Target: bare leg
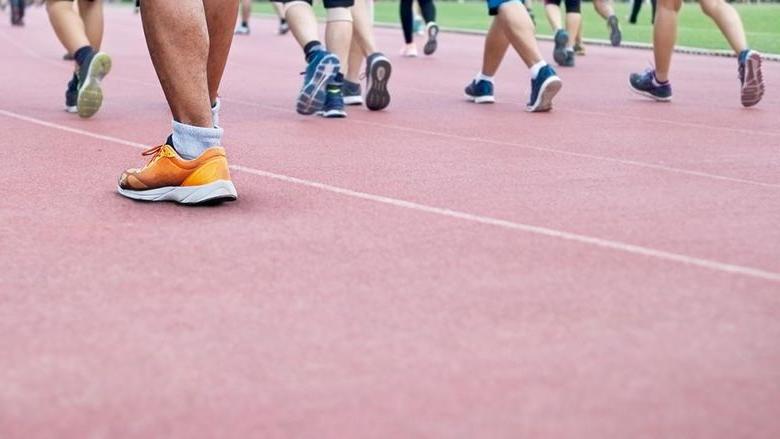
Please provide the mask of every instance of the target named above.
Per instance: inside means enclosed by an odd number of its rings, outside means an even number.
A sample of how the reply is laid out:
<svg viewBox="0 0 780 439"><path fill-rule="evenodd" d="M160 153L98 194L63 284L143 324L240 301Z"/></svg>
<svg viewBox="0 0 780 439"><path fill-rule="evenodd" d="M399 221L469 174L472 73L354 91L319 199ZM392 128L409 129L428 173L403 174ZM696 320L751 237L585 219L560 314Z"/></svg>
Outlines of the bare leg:
<svg viewBox="0 0 780 439"><path fill-rule="evenodd" d="M328 21L325 34L326 46L329 51L333 53L342 61L346 61L349 56L351 40L352 40L353 25L352 21L342 20L337 21Z"/></svg>
<svg viewBox="0 0 780 439"><path fill-rule="evenodd" d="M296 3L287 9L285 17L294 36L301 47L303 47L310 42L315 41L319 39L318 32L318 23L311 6L305 3Z"/></svg>
<svg viewBox="0 0 780 439"><path fill-rule="evenodd" d="M659 0L659 6L657 11L653 34L653 41L656 76L657 80L667 82L671 64L671 60L677 33L677 25L678 13L682 5L682 0Z"/></svg>
<svg viewBox="0 0 780 439"><path fill-rule="evenodd" d="M250 19L251 11L251 0L241 0L241 20L242 24L248 25ZM276 5L276 3L273 4Z"/></svg>
<svg viewBox="0 0 780 439"><path fill-rule="evenodd" d="M284 19L284 8L282 3L276 2L271 2L275 11L275 12L279 19ZM246 0L248 1L246 2L251 4L251 0Z"/></svg>
<svg viewBox="0 0 780 439"><path fill-rule="evenodd" d="M578 11L578 13L566 13L566 28L569 35L578 35L580 31L581 19L581 15ZM575 40L574 38L569 38L566 48L572 48L574 44Z"/></svg>
<svg viewBox="0 0 780 439"><path fill-rule="evenodd" d="M144 31L150 55L174 119L181 123L194 126L212 128L212 119L207 72L209 53L209 34L203 0L143 0L141 11ZM222 0L223 6L227 2L236 6L235 0ZM233 8L233 18L237 16ZM215 0L209 3L220 3ZM188 38L180 38L184 34Z"/></svg>
<svg viewBox="0 0 780 439"><path fill-rule="evenodd" d="M91 1L79 0L78 5L79 14L82 20L86 35L91 45L96 51L99 50L102 44L104 28L103 9L102 2L98 1Z"/></svg>
<svg viewBox="0 0 780 439"><path fill-rule="evenodd" d="M499 12L495 20L502 28L507 39L517 52L524 62L529 68L538 62L543 60L534 35L535 29L526 9L523 5L517 2L505 2L499 8Z"/></svg>
<svg viewBox="0 0 780 439"><path fill-rule="evenodd" d="M593 3L596 11L602 18L606 19L611 16L615 15L614 8L611 0L594 0Z"/></svg>
<svg viewBox="0 0 780 439"><path fill-rule="evenodd" d="M83 22L79 14L74 10L72 2L48 0L47 3L47 12L53 29L57 37L68 53L75 53L75 51L82 47L91 45L86 33Z"/></svg>
<svg viewBox="0 0 780 439"><path fill-rule="evenodd" d="M368 0L355 0L352 10L353 24L353 32L349 55L348 68L346 79L352 82L359 82L359 77L363 59L376 51L372 22L366 2Z"/></svg>
<svg viewBox="0 0 780 439"><path fill-rule="evenodd" d="M494 18L486 36L483 55L482 69L481 73L486 76L494 76L501 64L510 44L503 27L499 22L498 18Z"/></svg>
<svg viewBox="0 0 780 439"><path fill-rule="evenodd" d="M209 46L207 70L210 103L213 105L216 101L221 81L232 42L238 5L235 1L227 0L203 0L206 16L209 38Z"/></svg>
<svg viewBox="0 0 780 439"><path fill-rule="evenodd" d="M563 28L562 24L561 15L561 11L560 7L554 4L545 4L545 13L549 23L554 33L555 32Z"/></svg>
<svg viewBox="0 0 780 439"><path fill-rule="evenodd" d="M721 31L734 51L738 53L748 48L748 46L742 22L740 16L734 8L723 0L700 0L702 11L714 21Z"/></svg>

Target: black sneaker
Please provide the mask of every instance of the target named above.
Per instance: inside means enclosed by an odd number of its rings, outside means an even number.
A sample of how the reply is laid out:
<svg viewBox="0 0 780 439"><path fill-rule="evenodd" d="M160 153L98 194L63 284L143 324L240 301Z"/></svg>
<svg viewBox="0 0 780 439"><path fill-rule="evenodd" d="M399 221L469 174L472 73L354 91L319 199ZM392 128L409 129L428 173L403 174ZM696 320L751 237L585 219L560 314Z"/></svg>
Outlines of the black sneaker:
<svg viewBox="0 0 780 439"><path fill-rule="evenodd" d="M366 71L366 86L367 90L366 97L366 107L372 111L378 111L386 108L389 104L391 99L387 85L392 71L392 67L390 61L384 54L376 52L372 54L367 58Z"/></svg>
<svg viewBox="0 0 780 439"><path fill-rule="evenodd" d="M112 63L111 58L106 54L102 52L95 52L88 57L80 67L78 73L79 85L78 83L77 107L79 116L86 118L93 116L101 107L103 99L103 95L101 87L101 82L106 75L110 72Z"/></svg>
<svg viewBox="0 0 780 439"><path fill-rule="evenodd" d="M566 50L566 46L569 40L569 36L567 32L563 29L559 29L555 34L554 39L554 46L553 57L557 64L561 65L561 66L565 65L567 59Z"/></svg>
<svg viewBox="0 0 780 439"><path fill-rule="evenodd" d="M432 55L436 51L438 43L437 42L437 38L439 31L438 25L434 22L429 22L426 27L428 38L427 42L425 44L423 51L425 55Z"/></svg>
<svg viewBox="0 0 780 439"><path fill-rule="evenodd" d="M620 46L622 39L622 34L619 25L618 19L615 15L611 15L613 16L608 17L607 22L608 27L610 31L610 42L612 46Z"/></svg>
<svg viewBox="0 0 780 439"><path fill-rule="evenodd" d="M69 82L67 88L65 96L65 111L69 113L77 113L78 111L77 103L78 99L78 77L75 72L72 78Z"/></svg>
<svg viewBox="0 0 780 439"><path fill-rule="evenodd" d="M343 74L339 73L338 72L326 87L326 96L322 110L318 112L319 115L326 118L343 118L347 116L345 109L342 92L343 82Z"/></svg>
<svg viewBox="0 0 780 439"><path fill-rule="evenodd" d="M362 91L361 84L353 82L344 79L342 87L343 100L345 105L363 105Z"/></svg>

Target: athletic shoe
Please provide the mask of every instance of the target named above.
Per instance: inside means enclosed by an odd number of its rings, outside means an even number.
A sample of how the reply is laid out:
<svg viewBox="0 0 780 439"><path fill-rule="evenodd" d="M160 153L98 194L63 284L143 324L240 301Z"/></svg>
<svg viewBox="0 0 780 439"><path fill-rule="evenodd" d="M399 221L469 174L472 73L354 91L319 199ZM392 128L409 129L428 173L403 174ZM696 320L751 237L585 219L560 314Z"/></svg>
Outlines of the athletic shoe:
<svg viewBox="0 0 780 439"><path fill-rule="evenodd" d="M117 190L123 196L137 200L150 201L172 201L184 204L198 204L237 200L237 192L231 180L225 150L221 147L212 147L203 152L200 156L192 160L183 159L172 146L165 144L147 150L142 155L151 157L149 163L141 169L129 169L122 174L119 180Z"/></svg>
<svg viewBox="0 0 780 439"><path fill-rule="evenodd" d="M429 22L426 26L427 36L428 34L428 39L424 47L423 51L425 55L432 55L436 51L438 43L437 42L437 36L439 32L439 26L434 22Z"/></svg>
<svg viewBox="0 0 780 439"><path fill-rule="evenodd" d="M103 95L101 87L101 82L110 71L112 64L111 58L106 54L102 52L94 52L89 56L79 68L78 75L79 82L78 86L77 107L79 116L86 118L93 116L101 107L103 99Z"/></svg>
<svg viewBox="0 0 780 439"><path fill-rule="evenodd" d="M757 52L750 50L744 50L739 55L739 62L738 73L741 85L741 101L743 106L748 107L754 106L761 100L765 90L761 68L761 55Z"/></svg>
<svg viewBox="0 0 780 439"><path fill-rule="evenodd" d="M567 62L566 46L569 40L569 36L567 32L563 29L559 29L555 34L554 39L555 47L554 45L553 57L556 63L563 66Z"/></svg>
<svg viewBox="0 0 780 439"><path fill-rule="evenodd" d="M331 83L335 76L339 74L340 64L338 57L331 53L323 50L318 50L312 54L304 74L304 81L297 100L296 110L299 114L306 115L310 115L322 110L326 99L326 91L327 85Z"/></svg>
<svg viewBox="0 0 780 439"><path fill-rule="evenodd" d="M345 105L363 105L362 90L361 85L357 83L346 80L343 80L342 91L343 100Z"/></svg>
<svg viewBox="0 0 780 439"><path fill-rule="evenodd" d="M366 67L366 107L372 111L378 111L384 109L389 105L391 98L388 89L388 84L392 71L392 66L388 58L381 53L377 52L372 54L367 58Z"/></svg>
<svg viewBox="0 0 780 439"><path fill-rule="evenodd" d="M659 101L666 102L671 101L672 97L672 89L670 84L668 81L664 84L660 84L655 77L655 69L648 69L641 73L633 73L630 75L629 84L632 91L643 96Z"/></svg>
<svg viewBox="0 0 780 439"><path fill-rule="evenodd" d="M563 64L560 64L564 67L573 67L575 66L575 62L576 54L573 48L567 48L565 51L565 59Z"/></svg>
<svg viewBox="0 0 780 439"><path fill-rule="evenodd" d="M466 98L475 103L481 104L484 103L494 103L495 101L492 81L482 80L477 81L475 78L465 89Z"/></svg>
<svg viewBox="0 0 780 439"><path fill-rule="evenodd" d="M573 49L577 57L578 56L585 56L586 54L586 50L585 46L578 42L574 44Z"/></svg>
<svg viewBox="0 0 780 439"><path fill-rule="evenodd" d="M401 50L400 52L401 56L406 57L417 57L418 55L417 49L415 43L409 43L411 44L404 45Z"/></svg>
<svg viewBox="0 0 780 439"><path fill-rule="evenodd" d="M610 42L612 46L620 46L622 39L622 33L619 26L618 18L614 15L608 17L607 22L608 27L610 31Z"/></svg>
<svg viewBox="0 0 780 439"><path fill-rule="evenodd" d="M236 27L236 28L234 32L235 35L249 35L250 33L250 28L246 25L241 24Z"/></svg>
<svg viewBox="0 0 780 439"><path fill-rule="evenodd" d="M424 35L424 28L425 30L424 22L423 18L417 15L415 15L413 21L413 33L420 36Z"/></svg>
<svg viewBox="0 0 780 439"><path fill-rule="evenodd" d="M74 72L72 79L69 81L65 95L66 99L65 107L65 111L69 113L78 113L78 77Z"/></svg>
<svg viewBox="0 0 780 439"><path fill-rule="evenodd" d="M530 99L527 105L526 110L530 112L546 112L552 110L552 101L555 96L560 90L562 86L562 81L556 74L555 70L550 65L546 65L540 69L536 78L531 80L531 94Z"/></svg>
<svg viewBox="0 0 780 439"><path fill-rule="evenodd" d="M319 115L326 118L343 118L347 116L347 114L344 108L344 102L342 94L343 78L343 74L338 74L328 85L326 88L327 91L324 105L321 111L318 112Z"/></svg>
<svg viewBox="0 0 780 439"><path fill-rule="evenodd" d="M278 28L278 35L285 35L289 30L289 25L286 20L280 20Z"/></svg>

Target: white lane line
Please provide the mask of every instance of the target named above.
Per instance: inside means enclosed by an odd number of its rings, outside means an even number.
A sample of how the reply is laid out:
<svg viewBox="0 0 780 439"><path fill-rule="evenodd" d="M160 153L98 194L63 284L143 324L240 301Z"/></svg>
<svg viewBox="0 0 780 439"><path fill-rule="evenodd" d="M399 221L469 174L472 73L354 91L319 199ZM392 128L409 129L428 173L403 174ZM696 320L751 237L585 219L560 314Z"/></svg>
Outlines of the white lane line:
<svg viewBox="0 0 780 439"><path fill-rule="evenodd" d="M780 282L780 273L768 271L752 267L732 264L675 253L637 245L516 222L445 208L432 206L405 200L363 192L319 182L275 173L240 165L231 165L231 169L237 171L350 197L375 202L381 204L462 220L474 223L486 225L569 241L631 254L703 268L724 273L739 275L776 282ZM58 124L0 109L0 115L45 127L124 145L142 149L148 146L139 143Z"/></svg>
<svg viewBox="0 0 780 439"><path fill-rule="evenodd" d="M769 183L753 180L732 177L681 168L617 158L576 152L565 150L496 140L477 137L461 136L461 135L381 123L373 122L356 118L350 118L350 122L360 124L394 130L452 139L469 142L476 142L495 145L507 146L581 158L643 168L716 180L772 188L780 188L780 184ZM223 97L223 102L234 103L266 109L279 112L287 112L294 113L294 110L280 107Z"/></svg>
<svg viewBox="0 0 780 439"><path fill-rule="evenodd" d="M395 125L377 123L359 119L353 117L349 119L355 123L388 129L412 132L420 134L454 139L471 142L478 142L495 145L508 146L582 158L619 164L626 166L633 166L660 171L692 176L714 180L772 188L780 188L780 184L763 182L754 180L731 177L692 170L650 163L570 151L481 138L464 136L436 131L418 129ZM722 129L742 133L763 134L778 137L779 133L750 131L736 128L720 127L686 123L657 119L643 119L641 121L662 122L676 125L706 129ZM221 97L223 101L280 112L295 113L291 108L260 104L244 100ZM1 36L18 48L34 58L63 68L63 63L48 60L13 41L0 32ZM149 86L158 86L158 84L113 74L112 78L128 82ZM571 110L576 113L604 116L616 116L602 113L579 110ZM630 118L634 116L624 116Z"/></svg>

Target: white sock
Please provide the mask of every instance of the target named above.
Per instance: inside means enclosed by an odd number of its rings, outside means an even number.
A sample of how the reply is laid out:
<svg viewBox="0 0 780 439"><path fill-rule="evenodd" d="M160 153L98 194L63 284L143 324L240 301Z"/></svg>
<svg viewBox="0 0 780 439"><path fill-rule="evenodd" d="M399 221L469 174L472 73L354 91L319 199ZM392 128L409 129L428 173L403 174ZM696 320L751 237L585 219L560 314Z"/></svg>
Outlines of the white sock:
<svg viewBox="0 0 780 439"><path fill-rule="evenodd" d="M190 160L198 157L208 148L221 145L223 133L223 129L216 127L209 128L193 126L180 123L174 120L172 123L172 138L174 147L181 157Z"/></svg>
<svg viewBox="0 0 780 439"><path fill-rule="evenodd" d="M489 76L485 75L480 71L476 76L474 80L478 82L482 80L487 81L491 83L493 83L493 76Z"/></svg>
<svg viewBox="0 0 780 439"><path fill-rule="evenodd" d="M530 67L530 71L532 79L536 79L540 70L545 66L547 66L547 64L543 59Z"/></svg>
<svg viewBox="0 0 780 439"><path fill-rule="evenodd" d="M212 106L211 110L212 118L212 123L214 127L219 127L219 113L221 109L221 100L217 96L216 103Z"/></svg>

